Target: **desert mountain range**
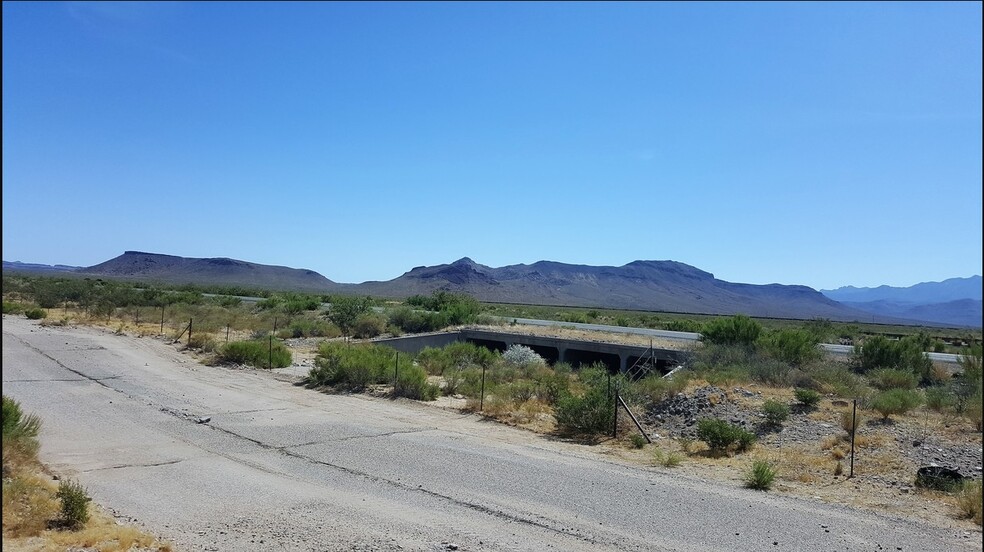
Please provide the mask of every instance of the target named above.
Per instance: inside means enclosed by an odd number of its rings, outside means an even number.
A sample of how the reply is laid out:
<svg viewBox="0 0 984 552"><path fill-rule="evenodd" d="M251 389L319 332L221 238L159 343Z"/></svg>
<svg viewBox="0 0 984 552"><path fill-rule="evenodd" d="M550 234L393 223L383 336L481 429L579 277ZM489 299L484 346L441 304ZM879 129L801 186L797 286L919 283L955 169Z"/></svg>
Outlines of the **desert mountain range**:
<svg viewBox="0 0 984 552"><path fill-rule="evenodd" d="M47 266L3 261L3 270L115 278L151 282L233 286L320 293L360 294L396 298L442 290L467 293L480 300L494 302L712 314L742 313L754 316L801 319L820 317L834 320L897 323L931 322L972 327L981 327L980 276L976 276L977 299L965 297L958 299L957 316L951 319L920 302L907 303L904 310L874 312L857 288L844 288L823 293L805 286L773 284L763 285L732 283L715 278L713 274L677 261L635 261L619 267L578 265L547 261L494 268L464 258L449 264L417 267L392 280L347 284L334 282L316 271L261 264L226 258L190 258L129 250L118 257L90 267ZM833 299L839 295L862 300L845 303ZM973 282L963 286L973 288Z"/></svg>

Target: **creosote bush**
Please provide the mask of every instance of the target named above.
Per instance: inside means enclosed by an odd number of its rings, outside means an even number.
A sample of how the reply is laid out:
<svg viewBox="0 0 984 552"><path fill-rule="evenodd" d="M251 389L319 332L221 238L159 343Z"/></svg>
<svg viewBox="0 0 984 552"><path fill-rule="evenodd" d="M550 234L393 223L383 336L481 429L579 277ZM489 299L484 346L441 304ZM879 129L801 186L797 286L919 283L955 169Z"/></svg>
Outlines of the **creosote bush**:
<svg viewBox="0 0 984 552"><path fill-rule="evenodd" d="M61 501L61 508L62 520L66 527L77 529L82 527L89 520L88 504L91 500L87 493L86 489L79 483L71 480L62 480L59 485L56 495Z"/></svg>
<svg viewBox="0 0 984 552"><path fill-rule="evenodd" d="M796 388L794 392L795 397L799 403L807 407L812 407L816 406L820 399L820 393L812 389Z"/></svg>
<svg viewBox="0 0 984 552"><path fill-rule="evenodd" d="M643 448L647 443L646 438L640 434L635 433L630 436L630 443L632 446L632 448L639 449Z"/></svg>
<svg viewBox="0 0 984 552"><path fill-rule="evenodd" d="M8 477L21 468L37 461L37 452L39 447L38 436L41 426L41 419L35 415L24 416L19 403L5 394L2 398L2 469L3 477Z"/></svg>
<svg viewBox="0 0 984 552"><path fill-rule="evenodd" d="M770 490L776 476L776 470L769 462L762 460L755 460L750 469L746 474L745 483L748 488L765 491Z"/></svg>
<svg viewBox="0 0 984 552"><path fill-rule="evenodd" d="M762 407L762 411L768 424L772 426L780 426L788 419L790 410L787 404L772 399L765 401Z"/></svg>
<svg viewBox="0 0 984 552"><path fill-rule="evenodd" d="M971 519L979 525L982 525L982 492L982 482L979 478L975 480L968 480L963 483L963 486L957 496L958 506L963 517Z"/></svg>
<svg viewBox="0 0 984 552"><path fill-rule="evenodd" d="M42 319L47 317L47 313L44 309L38 308L32 308L25 311L25 315L28 319L35 320Z"/></svg>
<svg viewBox="0 0 984 552"><path fill-rule="evenodd" d="M359 345L350 345L334 342L321 343L315 361L315 367L310 370L307 381L309 385L322 385L335 386L346 390L359 391L372 384L392 383L396 366L396 351L389 347L365 344ZM406 371L410 371L412 366L401 359L400 376ZM407 385L412 387L411 380L407 379Z"/></svg>
<svg viewBox="0 0 984 552"><path fill-rule="evenodd" d="M244 365L250 365L255 367L264 368L271 366L271 355L273 368L281 368L290 366L292 362L292 355L290 351L284 344L277 340L273 340L272 345L269 340L253 340L249 341L236 341L225 344L218 350L218 358L220 362Z"/></svg>
<svg viewBox="0 0 984 552"><path fill-rule="evenodd" d="M886 422L893 415L903 414L919 406L922 401L921 396L918 391L905 389L891 389L877 394L870 400L870 407L881 414Z"/></svg>
<svg viewBox="0 0 984 552"><path fill-rule="evenodd" d="M557 401L555 411L558 427L561 431L573 434L592 434L605 433L611 430L614 421L613 398L609 392L607 384L607 374L604 370L597 368L587 368L580 371L579 376L586 389L582 395L566 394Z"/></svg>
<svg viewBox="0 0 984 552"><path fill-rule="evenodd" d="M427 382L427 374L421 367L412 365L400 369L397 380L394 387L394 395L417 400L428 401L435 400L440 391L439 387Z"/></svg>
<svg viewBox="0 0 984 552"><path fill-rule="evenodd" d="M738 426L733 425L721 419L704 418L698 421L697 437L706 442L712 454L722 454L730 451L743 452L749 450L753 445L756 439L754 434Z"/></svg>

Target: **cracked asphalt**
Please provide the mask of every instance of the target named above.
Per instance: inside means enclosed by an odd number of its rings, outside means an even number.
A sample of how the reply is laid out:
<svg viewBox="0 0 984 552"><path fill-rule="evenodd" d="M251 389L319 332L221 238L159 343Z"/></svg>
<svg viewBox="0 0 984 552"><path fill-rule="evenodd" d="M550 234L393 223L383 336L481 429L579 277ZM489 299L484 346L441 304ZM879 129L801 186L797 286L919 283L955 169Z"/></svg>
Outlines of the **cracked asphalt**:
<svg viewBox="0 0 984 552"><path fill-rule="evenodd" d="M298 387L267 372L200 366L157 339L117 335L87 327L44 327L22 318L3 316L3 392L43 419L41 458L56 472L82 481L97 502L173 543L177 550L662 550L696 551L981 550L980 536L834 505L766 493L681 476L659 469L625 465L605 456L596 448L558 441L461 414L402 400L393 401L357 395L328 395Z"/></svg>

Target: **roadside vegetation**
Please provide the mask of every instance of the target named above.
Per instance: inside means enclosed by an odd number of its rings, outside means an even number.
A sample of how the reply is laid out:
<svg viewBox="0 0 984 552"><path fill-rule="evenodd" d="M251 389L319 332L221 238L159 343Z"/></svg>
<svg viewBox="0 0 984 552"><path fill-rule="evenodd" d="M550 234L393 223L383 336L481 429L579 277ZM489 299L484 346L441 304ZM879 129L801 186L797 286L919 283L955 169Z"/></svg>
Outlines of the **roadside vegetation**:
<svg viewBox="0 0 984 552"><path fill-rule="evenodd" d="M170 546L135 528L117 524L114 519L96 508L91 508L91 500L85 488L80 483L64 478L56 486L38 459L39 444L38 436L42 426L40 418L32 414L25 414L18 402L5 395L2 398L2 464L3 478L2 527L4 547L29 546L33 550L60 549L64 550L97 549L101 551L127 551L132 549L170 551Z"/></svg>
<svg viewBox="0 0 984 552"><path fill-rule="evenodd" d="M311 339L317 351L306 385L334 393L364 393L426 401L436 400L510 424L582 442L612 441L643 452L647 462L665 468L688 462L750 466L744 478L749 488L765 489L822 483L844 475L852 435L857 448L866 452L865 469L898 469L883 451L894 427L932 419L945 431L979 440L982 427L981 332L836 323L821 319L797 321L566 308L484 305L465 295L441 292L394 302L371 297L327 296L232 289L139 287L115 281L3 276L3 313L22 316L35 309L45 311L41 324L100 324L118 331L177 339L208 362L278 367L291 365L289 340ZM669 377L654 372L635 379L612 373L605 364L550 364L526 346L496 352L467 342L407 354L362 339L442 330L449 326L492 323L509 316L654 328L701 333L702 339L693 349L685 368ZM649 445L623 412L615 416L619 398L638 415L659 411L659 406L706 387L747 409L752 421L705 415L693 420L690 433L668 436L658 445ZM800 444L779 463L762 444L797 423L825 423L831 432L808 444ZM979 521L980 503L972 491L944 493L956 509ZM928 360L926 350L961 354L961 367L955 373ZM853 344L854 355L847 363L826 357L819 343ZM855 419L849 406L856 400L860 419ZM261 298L256 302L244 301L235 295Z"/></svg>

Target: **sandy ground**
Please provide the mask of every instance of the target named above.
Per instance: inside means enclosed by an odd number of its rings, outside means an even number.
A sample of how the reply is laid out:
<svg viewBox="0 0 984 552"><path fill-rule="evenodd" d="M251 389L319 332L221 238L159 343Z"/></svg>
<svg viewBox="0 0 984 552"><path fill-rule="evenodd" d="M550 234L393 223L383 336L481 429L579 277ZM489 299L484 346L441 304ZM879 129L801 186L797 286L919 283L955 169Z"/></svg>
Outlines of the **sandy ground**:
<svg viewBox="0 0 984 552"><path fill-rule="evenodd" d="M945 527L818 501L747 490L734 483L632 464L609 450L551 439L448 409L359 395L326 395L292 384L289 374L204 366L161 341L81 327L43 327L26 319L3 316L3 391L43 418L42 459L58 472L79 478L99 503L174 543L178 550L743 550L980 550L980 532Z"/></svg>

